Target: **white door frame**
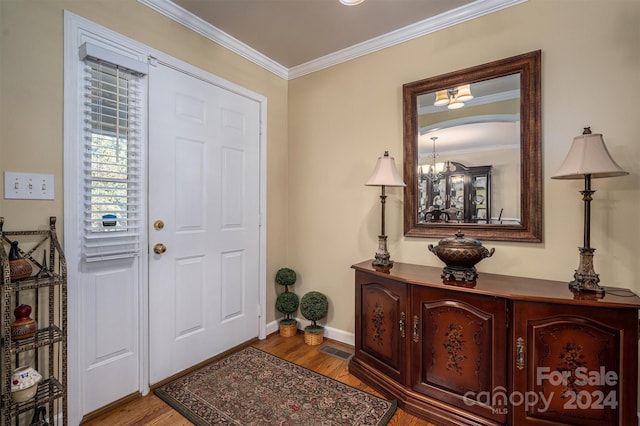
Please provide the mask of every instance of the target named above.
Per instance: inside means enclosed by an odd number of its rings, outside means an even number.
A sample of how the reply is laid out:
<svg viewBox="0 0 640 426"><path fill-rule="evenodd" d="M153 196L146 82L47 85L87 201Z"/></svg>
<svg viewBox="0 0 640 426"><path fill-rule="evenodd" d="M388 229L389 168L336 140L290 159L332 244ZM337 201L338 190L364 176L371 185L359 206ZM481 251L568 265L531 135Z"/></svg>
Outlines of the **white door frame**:
<svg viewBox="0 0 640 426"><path fill-rule="evenodd" d="M106 46L113 45L122 46L151 58L156 58L196 77L256 101L260 106L260 169L259 206L260 210L259 251L259 338L263 340L266 336L266 209L267 184L266 180L267 152L267 98L259 94L119 34L65 10L64 17L64 188L64 215L63 219L64 245L68 267L68 406L70 424L79 424L85 413L81 412L83 393L82 384L82 359L79 323L81 307L78 274L81 256L80 247L81 235L77 225L80 221L77 205L81 203L80 180L77 171L81 169L77 153L81 149L82 109L81 79L78 65L81 34L89 34L104 41ZM139 392L145 396L149 391L148 316L148 250L143 250L140 256L143 273L139 283L140 304L139 309L140 326L139 335ZM145 212L144 229L148 229L148 219ZM143 247L147 247L147 238L145 234Z"/></svg>

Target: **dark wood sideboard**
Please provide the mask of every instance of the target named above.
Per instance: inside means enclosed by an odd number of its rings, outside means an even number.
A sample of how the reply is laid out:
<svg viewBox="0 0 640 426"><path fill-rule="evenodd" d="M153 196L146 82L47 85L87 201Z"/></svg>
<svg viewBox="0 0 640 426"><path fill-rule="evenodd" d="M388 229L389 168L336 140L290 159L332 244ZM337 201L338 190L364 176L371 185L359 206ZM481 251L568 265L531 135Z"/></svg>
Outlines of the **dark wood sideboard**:
<svg viewBox="0 0 640 426"><path fill-rule="evenodd" d="M450 425L629 425L637 425L638 357L638 313L640 298L628 289L608 288L604 298L577 297L561 282L481 273L474 288L442 284L441 268L396 263L389 272L378 271L367 261L352 266L355 271L355 352L349 364L350 372L388 397L397 400L402 409L437 424Z"/></svg>

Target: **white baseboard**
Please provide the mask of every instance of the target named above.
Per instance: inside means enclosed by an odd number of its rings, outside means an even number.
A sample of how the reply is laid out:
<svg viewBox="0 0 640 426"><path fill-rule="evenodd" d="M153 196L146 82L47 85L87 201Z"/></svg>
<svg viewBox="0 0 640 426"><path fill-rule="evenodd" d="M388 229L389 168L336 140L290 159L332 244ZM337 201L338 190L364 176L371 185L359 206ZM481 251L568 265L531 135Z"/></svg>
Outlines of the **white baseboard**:
<svg viewBox="0 0 640 426"><path fill-rule="evenodd" d="M353 333L327 326L325 326L325 331L324 336L330 339L353 346L355 343L355 338ZM279 328L278 320L266 324L266 334L268 335L274 332L277 332ZM311 322L305 319L295 318L298 322L298 329L303 330L306 326L311 324Z"/></svg>
<svg viewBox="0 0 640 426"><path fill-rule="evenodd" d="M278 322L277 320L266 324L266 334L267 336L277 331L278 331L279 327Z"/></svg>
<svg viewBox="0 0 640 426"><path fill-rule="evenodd" d="M325 327L325 337L343 343L353 346L355 345L355 336L353 333L338 329L330 327Z"/></svg>

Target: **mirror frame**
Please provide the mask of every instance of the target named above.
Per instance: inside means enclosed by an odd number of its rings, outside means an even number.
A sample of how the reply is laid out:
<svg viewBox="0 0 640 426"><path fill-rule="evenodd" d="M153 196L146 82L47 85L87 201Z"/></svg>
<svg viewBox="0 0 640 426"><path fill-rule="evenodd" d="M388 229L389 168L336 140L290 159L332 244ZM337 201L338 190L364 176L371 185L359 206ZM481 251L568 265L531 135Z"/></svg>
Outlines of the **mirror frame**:
<svg viewBox="0 0 640 426"><path fill-rule="evenodd" d="M452 237L459 229L468 237L484 240L505 241L542 242L541 120L541 50L532 52L409 83L403 85L404 135L404 180L407 185L404 190L404 235L408 237ZM418 96L455 86L496 78L520 72L520 112L521 164L520 179L521 217L520 224L432 223L417 223L417 207L418 181L417 177L418 159Z"/></svg>

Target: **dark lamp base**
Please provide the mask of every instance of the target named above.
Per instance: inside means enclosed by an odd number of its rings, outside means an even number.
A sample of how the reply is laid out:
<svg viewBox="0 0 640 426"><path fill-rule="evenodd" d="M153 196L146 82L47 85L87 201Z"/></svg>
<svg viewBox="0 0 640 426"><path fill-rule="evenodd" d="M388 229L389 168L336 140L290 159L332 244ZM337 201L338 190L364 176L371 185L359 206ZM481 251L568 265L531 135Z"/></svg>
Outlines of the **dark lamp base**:
<svg viewBox="0 0 640 426"><path fill-rule="evenodd" d="M595 249L588 247L579 247L580 257L580 263L578 268L574 274L574 278L568 285L569 289L575 293L589 293L598 297L604 297L605 293L605 289L599 286L599 275L595 273L593 266L593 258Z"/></svg>
<svg viewBox="0 0 640 426"><path fill-rule="evenodd" d="M605 296L605 289L590 281L581 281L577 279L572 281L568 285L569 289L575 293L588 293L592 294L601 298Z"/></svg>
<svg viewBox="0 0 640 426"><path fill-rule="evenodd" d="M387 249L387 235L379 235L379 242L378 251L376 252L374 260L372 261L372 265L376 268L389 269L393 267L394 262L390 259L390 255Z"/></svg>
<svg viewBox="0 0 640 426"><path fill-rule="evenodd" d="M393 267L394 261L390 260L388 256L387 257L383 257L376 254L375 258L372 262L372 266L377 267L375 268L389 269Z"/></svg>

